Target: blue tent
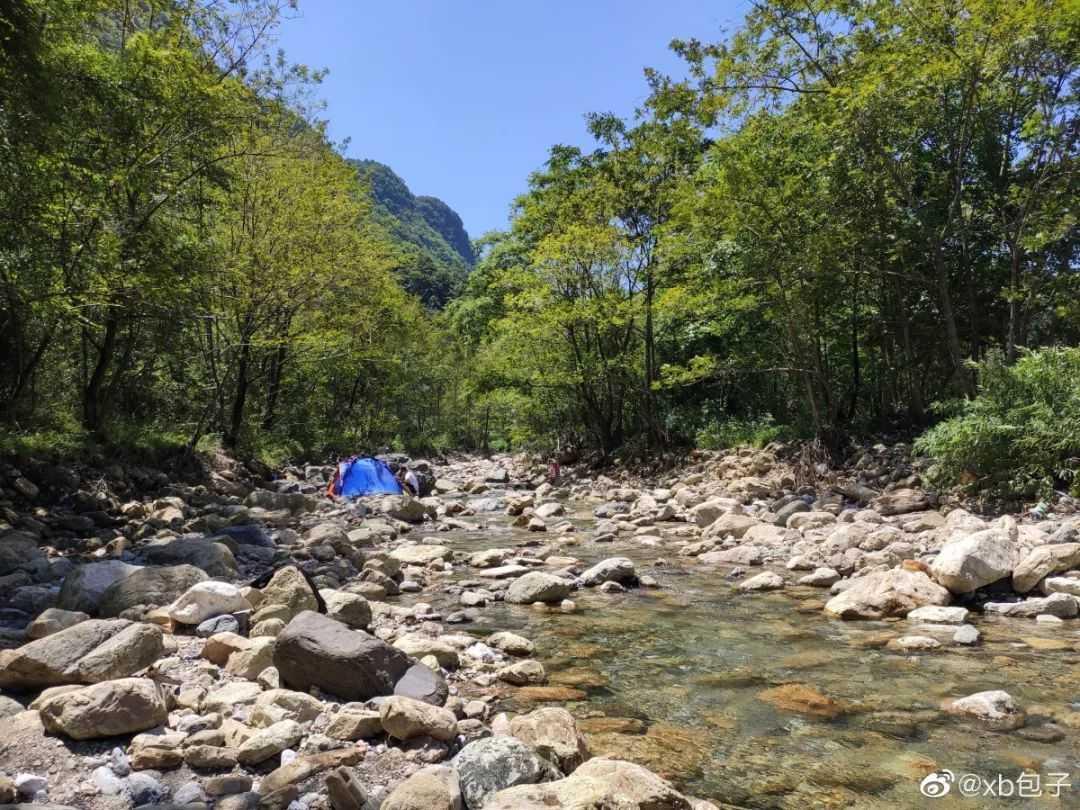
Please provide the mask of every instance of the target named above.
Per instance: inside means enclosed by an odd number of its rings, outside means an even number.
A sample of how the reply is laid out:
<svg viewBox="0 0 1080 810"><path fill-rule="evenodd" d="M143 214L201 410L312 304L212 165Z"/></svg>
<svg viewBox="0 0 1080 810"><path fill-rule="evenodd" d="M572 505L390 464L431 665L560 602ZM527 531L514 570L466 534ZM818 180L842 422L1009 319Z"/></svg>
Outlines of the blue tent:
<svg viewBox="0 0 1080 810"><path fill-rule="evenodd" d="M402 487L396 479L388 466L380 460L373 457L353 457L339 462L336 475L330 489L333 494L345 497L355 497L379 494L402 494Z"/></svg>

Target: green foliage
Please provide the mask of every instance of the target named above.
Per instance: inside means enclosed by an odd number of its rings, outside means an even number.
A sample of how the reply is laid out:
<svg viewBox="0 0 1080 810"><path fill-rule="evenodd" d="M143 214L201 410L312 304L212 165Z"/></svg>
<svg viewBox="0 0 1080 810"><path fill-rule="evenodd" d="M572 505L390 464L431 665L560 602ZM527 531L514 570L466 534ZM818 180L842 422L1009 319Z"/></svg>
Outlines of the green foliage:
<svg viewBox="0 0 1080 810"><path fill-rule="evenodd" d="M395 270L406 290L418 296L427 306L438 309L459 293L474 262L471 243L459 216L441 200L426 196L414 196L403 181L388 166L371 160L349 161L357 170L361 179L370 189L374 205L368 222L386 231L398 248Z"/></svg>
<svg viewBox="0 0 1080 810"><path fill-rule="evenodd" d="M1000 352L991 354L978 367L978 394L974 398L946 406L952 415L925 433L916 443L916 450L934 457L936 479L949 485L964 484L975 490L988 490L998 494L1047 495L1055 488L1068 487L1080 494L1080 348L1048 348L1023 353L1014 365L1006 365Z"/></svg>
<svg viewBox="0 0 1080 810"><path fill-rule="evenodd" d="M791 439L794 433L786 426L776 424L770 414L764 416L752 419L743 419L731 418L723 421L715 420L711 421L698 432L695 439L696 446L706 449L726 449L742 446L763 447L771 442Z"/></svg>

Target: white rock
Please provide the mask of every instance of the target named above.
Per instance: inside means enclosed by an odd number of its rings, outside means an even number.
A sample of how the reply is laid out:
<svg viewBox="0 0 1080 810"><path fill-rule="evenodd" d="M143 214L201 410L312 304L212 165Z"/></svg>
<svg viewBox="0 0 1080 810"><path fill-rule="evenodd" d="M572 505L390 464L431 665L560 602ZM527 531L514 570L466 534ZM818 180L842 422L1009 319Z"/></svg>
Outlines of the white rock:
<svg viewBox="0 0 1080 810"><path fill-rule="evenodd" d="M917 622L941 624L962 624L967 621L969 611L965 608L957 606L951 607L932 605L928 605L914 609L908 613L906 618L910 621Z"/></svg>
<svg viewBox="0 0 1080 810"><path fill-rule="evenodd" d="M1017 529L1014 521L1005 521L1000 525L951 540L945 544L931 566L931 572L935 580L953 593L965 594L1009 576L1017 563L1018 550L1016 546Z"/></svg>
<svg viewBox="0 0 1080 810"><path fill-rule="evenodd" d="M168 609L170 618L183 624L196 625L207 619L217 616L251 609L250 605L243 595L239 587L228 583L213 581L206 581L195 584L179 597Z"/></svg>

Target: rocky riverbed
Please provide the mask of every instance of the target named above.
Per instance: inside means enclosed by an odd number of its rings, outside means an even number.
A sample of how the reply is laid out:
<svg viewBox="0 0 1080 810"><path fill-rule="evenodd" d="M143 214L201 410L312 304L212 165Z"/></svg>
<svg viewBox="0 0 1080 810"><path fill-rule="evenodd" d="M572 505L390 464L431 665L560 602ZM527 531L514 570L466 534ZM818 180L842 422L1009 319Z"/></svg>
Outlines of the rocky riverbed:
<svg viewBox="0 0 1080 810"><path fill-rule="evenodd" d="M553 488L540 469L517 457L414 464L435 483L432 496L334 501L322 495L331 467L292 468L277 476L222 458L188 482L143 469L77 470L30 462L0 468L0 623L0 802L97 809L138 807L295 808L637 808L926 806L920 783L942 769L986 777L1072 773L1077 757L1076 619L1080 594L1080 540L1071 503L1040 516L980 516L924 489L904 447L869 447L841 477L825 472L812 482L777 449L703 455L657 478L572 470ZM1034 806L1070 806L1058 779L1057 794L1013 799Z"/></svg>

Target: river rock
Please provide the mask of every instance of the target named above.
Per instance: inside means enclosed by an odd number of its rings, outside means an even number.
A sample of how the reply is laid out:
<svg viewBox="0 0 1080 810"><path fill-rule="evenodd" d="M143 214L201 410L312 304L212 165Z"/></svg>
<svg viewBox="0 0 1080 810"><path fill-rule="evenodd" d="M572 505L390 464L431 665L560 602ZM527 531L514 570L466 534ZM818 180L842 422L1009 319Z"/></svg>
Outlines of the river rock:
<svg viewBox="0 0 1080 810"><path fill-rule="evenodd" d="M569 581L545 572L530 572L514 580L508 587L505 598L507 602L519 604L530 604L536 602L558 602L568 597L572 590L572 585Z"/></svg>
<svg viewBox="0 0 1080 810"><path fill-rule="evenodd" d="M778 574L771 571L765 571L743 581L737 586L738 590L746 592L770 590L776 590L784 587L784 579Z"/></svg>
<svg viewBox="0 0 1080 810"><path fill-rule="evenodd" d="M519 656L527 656L533 654L535 646L532 641L519 635L506 631L499 631L492 634L486 639L486 643L490 646L512 655Z"/></svg>
<svg viewBox="0 0 1080 810"><path fill-rule="evenodd" d="M189 625L197 625L206 620L217 616L250 610L251 606L242 594L240 588L229 583L214 581L205 581L194 584L175 600L168 610L170 618L179 623Z"/></svg>
<svg viewBox="0 0 1080 810"><path fill-rule="evenodd" d="M394 684L394 694L422 701L437 706L444 705L449 693L448 687L442 675L421 663L411 665L403 676Z"/></svg>
<svg viewBox="0 0 1080 810"><path fill-rule="evenodd" d="M843 704L823 694L808 684L788 683L762 691L757 695L758 699L770 704L779 709L827 719L832 719L844 713L847 707Z"/></svg>
<svg viewBox="0 0 1080 810"><path fill-rule="evenodd" d="M423 659L429 656L435 657L440 667L450 669L456 669L460 663L457 649L443 640L418 632L404 634L394 641L394 647L417 659Z"/></svg>
<svg viewBox="0 0 1080 810"><path fill-rule="evenodd" d="M160 629L153 626L116 619L112 620L88 620L27 644L13 651L6 651L0 659L0 686L11 688L34 688L65 684L86 684L123 677L150 665L163 653L163 641Z"/></svg>
<svg viewBox="0 0 1080 810"><path fill-rule="evenodd" d="M630 559L623 557L616 557L602 560L588 569L578 577L579 584L588 587L599 585L606 582L616 582L628 586L635 586L638 580L634 564Z"/></svg>
<svg viewBox="0 0 1080 810"><path fill-rule="evenodd" d="M518 785L533 784L558 775L531 747L515 737L501 736L480 739L468 743L453 760L453 765L466 806L472 810L479 810L489 796L501 790Z"/></svg>
<svg viewBox="0 0 1080 810"><path fill-rule="evenodd" d="M569 776L560 780L532 785L521 785L502 790L490 797L484 805L484 810L554 810L558 808L583 810L693 810L692 802L665 780L640 765L615 759L597 758L585 763Z"/></svg>
<svg viewBox="0 0 1080 810"><path fill-rule="evenodd" d="M43 560L45 555L38 545L37 539L29 533L18 531L8 531L0 535L0 576L5 576L21 568L36 565L38 560Z"/></svg>
<svg viewBox="0 0 1080 810"><path fill-rule="evenodd" d="M137 569L128 576L113 583L103 594L97 611L101 617L119 616L126 610L137 605L165 606L170 603L192 586L207 580L206 572L191 565L158 566L148 566Z"/></svg>
<svg viewBox="0 0 1080 810"><path fill-rule="evenodd" d="M906 617L907 621L932 624L962 624L967 621L969 611L963 607L948 607L932 605L928 605L911 610Z"/></svg>
<svg viewBox="0 0 1080 810"><path fill-rule="evenodd" d="M407 740L414 737L426 735L442 741L451 741L457 733L457 722L453 713L446 709L434 706L419 700L395 695L384 700L380 706L380 720L385 731L391 736L400 740Z"/></svg>
<svg viewBox="0 0 1080 810"><path fill-rule="evenodd" d="M362 631L352 630L342 623L321 614L305 610L289 622L277 638L273 659L283 681L292 688L304 691L316 686L334 695L351 700L366 700L379 695L391 694L395 685L412 664L405 653Z"/></svg>
<svg viewBox="0 0 1080 810"><path fill-rule="evenodd" d="M52 697L41 706L40 717L46 729L78 740L97 739L142 731L163 724L167 719L167 710L164 698L155 682L144 678L125 678L99 683Z"/></svg>
<svg viewBox="0 0 1080 810"><path fill-rule="evenodd" d="M153 543L142 548L141 553L144 560L153 565L169 565L190 564L204 571L211 577L234 578L237 572L236 562L230 549L225 545L207 538L186 536L166 541Z"/></svg>
<svg viewBox="0 0 1080 810"><path fill-rule="evenodd" d="M950 714L968 716L976 719L993 729L1003 731L1012 730L1023 726L1026 720L1026 715L1015 703L1011 695L1002 690L991 690L977 693L961 698L945 702L942 708Z"/></svg>
<svg viewBox="0 0 1080 810"><path fill-rule="evenodd" d="M732 537L739 540L752 528L761 522L757 519L746 515L734 513L728 513L721 516L709 525L704 534L705 537L714 537L719 538Z"/></svg>
<svg viewBox="0 0 1080 810"><path fill-rule="evenodd" d="M432 563L449 560L453 554L447 546L426 544L402 545L390 552L390 557L405 565L425 566Z"/></svg>
<svg viewBox="0 0 1080 810"><path fill-rule="evenodd" d="M452 768L444 766L429 766L411 775L397 786L380 805L380 810L464 810L457 774Z"/></svg>
<svg viewBox="0 0 1080 810"><path fill-rule="evenodd" d="M58 608L47 608L33 620L27 628L26 637L31 640L40 639L71 627L89 619L89 615L83 612L65 610Z"/></svg>
<svg viewBox="0 0 1080 810"><path fill-rule="evenodd" d="M758 546L750 544L726 549L719 549L706 552L698 556L699 562L707 564L724 564L757 566L763 563L763 550Z"/></svg>
<svg viewBox="0 0 1080 810"><path fill-rule="evenodd" d="M333 739L351 741L374 737L382 733L381 719L378 711L362 709L344 708L335 714L326 730L326 734Z"/></svg>
<svg viewBox="0 0 1080 810"><path fill-rule="evenodd" d="M1017 529L1014 521L1008 520L1005 524L949 540L941 549L931 565L931 574L935 580L955 594L965 594L1009 576L1018 562L1016 545Z"/></svg>
<svg viewBox="0 0 1080 810"><path fill-rule="evenodd" d="M910 489L901 489L894 492L885 494L873 499L870 503L870 507L881 515L890 516L922 511L927 510L930 506L929 499L925 493Z"/></svg>
<svg viewBox="0 0 1080 810"><path fill-rule="evenodd" d="M264 605L278 604L286 606L285 615L280 617L287 620L304 611L317 611L319 606L316 596L303 575L296 567L291 565L279 568L261 591Z"/></svg>
<svg viewBox="0 0 1080 810"><path fill-rule="evenodd" d="M887 571L877 572L852 580L851 585L828 601L825 607L826 612L844 619L879 619L891 616L904 616L913 609L927 605L947 605L951 600L950 593L921 571L912 571L901 567Z"/></svg>
<svg viewBox="0 0 1080 810"><path fill-rule="evenodd" d="M372 613L370 603L362 596L344 591L326 589L319 592L326 605L326 615L343 623L354 629L361 630L367 630L372 620Z"/></svg>
<svg viewBox="0 0 1080 810"><path fill-rule="evenodd" d="M1043 579L1053 574L1080 567L1080 543L1062 543L1036 547L1026 554L1015 567L1012 577L1013 589L1018 593L1028 593Z"/></svg>
<svg viewBox="0 0 1080 810"><path fill-rule="evenodd" d="M292 748L298 743L303 734L303 730L298 722L291 720L282 720L258 731L239 745L237 752L237 758L240 763L246 765L255 765L265 761L277 755L287 748Z"/></svg>
<svg viewBox="0 0 1080 810"><path fill-rule="evenodd" d="M1076 597L1065 593L1054 593L1049 596L1040 598L1030 598L1017 602L1004 603L1000 602L989 602L984 605L984 611L988 613L994 613L1005 616L1023 618L1034 618L1041 614L1045 614L1062 618L1075 618L1078 614L1078 601Z"/></svg>
<svg viewBox="0 0 1080 810"><path fill-rule="evenodd" d="M113 584L137 571L139 567L117 560L108 560L81 565L70 572L64 579L56 605L63 609L96 615L104 594Z"/></svg>
<svg viewBox="0 0 1080 810"><path fill-rule="evenodd" d="M547 679L546 671L540 662L532 659L528 659L515 662L498 670L497 677L504 682L519 686L545 683Z"/></svg>
<svg viewBox="0 0 1080 810"><path fill-rule="evenodd" d="M578 729L573 716L566 709L554 707L545 707L512 718L510 722L510 733L534 748L540 755L557 764L564 773L570 774L590 756L586 741Z"/></svg>

